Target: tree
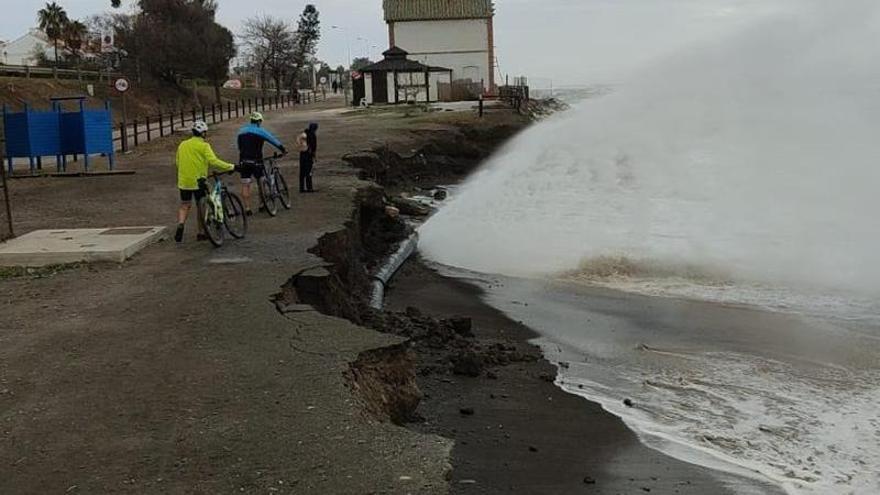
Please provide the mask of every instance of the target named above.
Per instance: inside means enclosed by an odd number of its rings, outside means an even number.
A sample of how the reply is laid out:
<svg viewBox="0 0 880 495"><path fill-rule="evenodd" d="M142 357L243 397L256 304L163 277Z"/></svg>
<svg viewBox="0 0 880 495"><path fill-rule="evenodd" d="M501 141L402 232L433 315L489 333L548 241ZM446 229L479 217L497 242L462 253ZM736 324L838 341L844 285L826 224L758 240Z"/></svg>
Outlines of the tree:
<svg viewBox="0 0 880 495"><path fill-rule="evenodd" d="M300 75L301 70L305 67L306 63L315 53L320 36L320 25L319 12L313 4L307 4L299 18L297 29L295 35L295 45L292 54L291 64L293 68L290 79L294 90L296 89L295 85Z"/></svg>
<svg viewBox="0 0 880 495"><path fill-rule="evenodd" d="M38 18L39 27L53 43L54 49L54 58L56 68L58 63L58 42L61 37L66 26L69 22L67 14L63 7L54 2L46 4L44 8L39 10L37 14Z"/></svg>
<svg viewBox="0 0 880 495"><path fill-rule="evenodd" d="M253 60L253 64L260 74L260 85L265 93L267 79L271 78L274 82L276 93L280 94L282 82L290 69L290 62L295 44L295 37L289 26L283 20L267 16L262 16L245 20L242 38Z"/></svg>
<svg viewBox="0 0 880 495"><path fill-rule="evenodd" d="M216 24L205 27L201 52L198 57L203 66L202 71L205 77L212 82L216 103L221 103L221 87L229 75L229 61L236 56L237 52L233 34L226 28Z"/></svg>
<svg viewBox="0 0 880 495"><path fill-rule="evenodd" d="M373 64L373 63L369 58L365 57L359 57L352 60L351 70L359 70L363 68Z"/></svg>
<svg viewBox="0 0 880 495"><path fill-rule="evenodd" d="M62 33L62 39L67 50L74 59L79 60L88 36L88 27L82 22L80 20L69 22L64 26Z"/></svg>

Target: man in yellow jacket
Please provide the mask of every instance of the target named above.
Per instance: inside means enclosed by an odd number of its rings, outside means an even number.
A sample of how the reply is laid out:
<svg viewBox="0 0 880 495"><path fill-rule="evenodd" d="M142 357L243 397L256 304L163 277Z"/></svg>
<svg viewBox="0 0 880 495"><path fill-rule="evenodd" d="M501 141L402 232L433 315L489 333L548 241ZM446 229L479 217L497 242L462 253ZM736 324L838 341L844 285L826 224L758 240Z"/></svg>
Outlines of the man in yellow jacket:
<svg viewBox="0 0 880 495"><path fill-rule="evenodd" d="M176 162L178 173L178 185L181 201L178 213L178 224L174 239L179 243L183 241L184 228L193 200L199 201L208 192L200 185L200 181L207 178L209 169L215 168L225 172L234 170L235 166L219 159L206 139L208 127L204 121L196 121L193 125L192 130L193 136L180 144L177 151ZM203 240L207 237L201 232L201 225L199 224L198 240Z"/></svg>

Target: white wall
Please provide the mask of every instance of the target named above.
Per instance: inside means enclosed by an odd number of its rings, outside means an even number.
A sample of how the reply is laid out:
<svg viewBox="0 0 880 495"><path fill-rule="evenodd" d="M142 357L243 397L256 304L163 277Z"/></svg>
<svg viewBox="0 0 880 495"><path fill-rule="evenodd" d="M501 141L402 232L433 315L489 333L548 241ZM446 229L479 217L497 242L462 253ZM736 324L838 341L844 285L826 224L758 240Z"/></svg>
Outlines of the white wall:
<svg viewBox="0 0 880 495"><path fill-rule="evenodd" d="M451 83L451 75L447 72L430 72L430 101L435 102L439 101L439 83Z"/></svg>
<svg viewBox="0 0 880 495"><path fill-rule="evenodd" d="M488 88L490 80L489 53L489 28L487 19L472 20L424 21L394 22L394 32L395 44L410 53L408 58L430 65L453 69L453 80L471 78L474 82L484 81L484 85Z"/></svg>
<svg viewBox="0 0 880 495"><path fill-rule="evenodd" d="M35 52L41 48L50 60L54 57L54 53L50 45L30 33L15 40L9 42L0 49L0 62L9 65L36 65ZM63 55L59 49L59 58Z"/></svg>
<svg viewBox="0 0 880 495"><path fill-rule="evenodd" d="M386 78L387 76L387 99L388 103L393 104L396 102L395 95L395 87L394 72L388 72Z"/></svg>
<svg viewBox="0 0 880 495"><path fill-rule="evenodd" d="M364 73L365 93L365 99L367 104L370 105L374 103L372 73Z"/></svg>

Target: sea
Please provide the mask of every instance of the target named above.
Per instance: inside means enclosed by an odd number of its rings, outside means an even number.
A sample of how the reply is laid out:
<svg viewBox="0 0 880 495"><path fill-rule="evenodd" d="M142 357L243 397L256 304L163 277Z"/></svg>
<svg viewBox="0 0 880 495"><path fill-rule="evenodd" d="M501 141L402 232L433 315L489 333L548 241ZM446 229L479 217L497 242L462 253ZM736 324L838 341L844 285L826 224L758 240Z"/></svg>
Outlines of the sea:
<svg viewBox="0 0 880 495"><path fill-rule="evenodd" d="M531 127L500 151L456 191L451 201L421 227L420 251L444 273L473 280L484 287L487 302L534 329L547 358L558 365L557 386L599 404L622 419L646 445L683 460L725 472L771 482L791 494L880 494L880 280L879 167L880 103L880 5L858 0L842 4L805 1L785 13L745 27L742 32L677 53L619 82L557 93L558 98L570 97L572 109Z"/></svg>

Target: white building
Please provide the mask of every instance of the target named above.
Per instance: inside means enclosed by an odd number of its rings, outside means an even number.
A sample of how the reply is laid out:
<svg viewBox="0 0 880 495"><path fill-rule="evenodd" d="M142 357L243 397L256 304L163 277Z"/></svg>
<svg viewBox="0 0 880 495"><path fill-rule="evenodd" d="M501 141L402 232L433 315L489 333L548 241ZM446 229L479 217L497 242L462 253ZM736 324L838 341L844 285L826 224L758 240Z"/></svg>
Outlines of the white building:
<svg viewBox="0 0 880 495"><path fill-rule="evenodd" d="M37 29L31 29L24 35L14 40L8 42L0 47L0 63L7 65L15 65L19 66L28 65L33 66L37 64L37 55L41 50L49 60L53 58L53 48L43 32Z"/></svg>
<svg viewBox="0 0 880 495"><path fill-rule="evenodd" d="M455 81L469 80L482 85L486 93L495 94L494 9L492 0L384 0L383 4L385 16L389 31L389 46L396 46L408 52L410 58L426 65L450 68Z"/></svg>

